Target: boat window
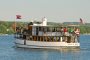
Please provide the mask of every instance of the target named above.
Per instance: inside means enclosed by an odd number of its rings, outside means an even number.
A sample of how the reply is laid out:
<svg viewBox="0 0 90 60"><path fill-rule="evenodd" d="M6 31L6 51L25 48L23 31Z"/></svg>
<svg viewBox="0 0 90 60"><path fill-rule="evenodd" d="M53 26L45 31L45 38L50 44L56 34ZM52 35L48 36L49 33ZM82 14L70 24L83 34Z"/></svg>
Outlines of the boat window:
<svg viewBox="0 0 90 60"><path fill-rule="evenodd" d="M53 26L52 31L55 32L55 27L54 28Z"/></svg>
<svg viewBox="0 0 90 60"><path fill-rule="evenodd" d="M46 31L49 32L53 31L52 30L52 27L46 27Z"/></svg>
<svg viewBox="0 0 90 60"><path fill-rule="evenodd" d="M57 32L57 27L52 27L52 32Z"/></svg>
<svg viewBox="0 0 90 60"><path fill-rule="evenodd" d="M39 28L37 27L36 27L36 34L37 36L39 32Z"/></svg>
<svg viewBox="0 0 90 60"><path fill-rule="evenodd" d="M42 27L39 27L39 31L42 31Z"/></svg>
<svg viewBox="0 0 90 60"><path fill-rule="evenodd" d="M60 27L58 27L57 30L57 32L60 32Z"/></svg>
<svg viewBox="0 0 90 60"><path fill-rule="evenodd" d="M47 32L47 27L43 27L43 32Z"/></svg>

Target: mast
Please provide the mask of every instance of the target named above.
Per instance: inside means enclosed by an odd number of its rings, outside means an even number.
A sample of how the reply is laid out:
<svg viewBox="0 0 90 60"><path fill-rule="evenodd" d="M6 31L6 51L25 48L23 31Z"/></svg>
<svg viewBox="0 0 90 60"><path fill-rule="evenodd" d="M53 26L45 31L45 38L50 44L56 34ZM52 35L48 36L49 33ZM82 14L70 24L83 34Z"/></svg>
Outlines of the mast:
<svg viewBox="0 0 90 60"><path fill-rule="evenodd" d="M21 19L21 15L16 15L16 18L14 24L15 22L15 33L16 31L16 27L17 25L16 20Z"/></svg>

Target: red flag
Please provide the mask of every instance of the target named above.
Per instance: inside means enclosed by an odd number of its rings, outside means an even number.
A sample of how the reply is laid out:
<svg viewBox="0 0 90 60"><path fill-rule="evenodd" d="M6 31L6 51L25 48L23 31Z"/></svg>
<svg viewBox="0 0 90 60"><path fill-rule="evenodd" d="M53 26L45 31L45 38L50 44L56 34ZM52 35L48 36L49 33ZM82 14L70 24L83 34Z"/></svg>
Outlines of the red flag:
<svg viewBox="0 0 90 60"><path fill-rule="evenodd" d="M80 17L80 23L84 24L83 23L83 21Z"/></svg>
<svg viewBox="0 0 90 60"><path fill-rule="evenodd" d="M21 19L21 15L16 15L16 19Z"/></svg>

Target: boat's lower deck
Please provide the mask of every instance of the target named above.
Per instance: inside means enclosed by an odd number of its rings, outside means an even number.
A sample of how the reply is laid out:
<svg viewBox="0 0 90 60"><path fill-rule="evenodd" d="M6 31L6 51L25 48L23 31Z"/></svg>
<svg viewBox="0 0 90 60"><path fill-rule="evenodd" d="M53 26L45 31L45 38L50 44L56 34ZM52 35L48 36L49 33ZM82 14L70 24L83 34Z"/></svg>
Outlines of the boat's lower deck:
<svg viewBox="0 0 90 60"><path fill-rule="evenodd" d="M74 43L60 42L48 42L36 41L26 40L16 39L15 42L17 47L21 47L30 48L48 48L55 49L66 48L70 47L68 48L76 48L80 46L80 43L76 42L78 43Z"/></svg>

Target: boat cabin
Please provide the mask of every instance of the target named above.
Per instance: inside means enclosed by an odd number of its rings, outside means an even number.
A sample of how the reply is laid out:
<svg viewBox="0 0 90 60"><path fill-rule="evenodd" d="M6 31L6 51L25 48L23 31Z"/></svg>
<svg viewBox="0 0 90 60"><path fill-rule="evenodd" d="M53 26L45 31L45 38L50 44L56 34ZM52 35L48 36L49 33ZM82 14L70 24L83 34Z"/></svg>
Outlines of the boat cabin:
<svg viewBox="0 0 90 60"><path fill-rule="evenodd" d="M79 34L76 34L75 31L76 27L73 28L69 26L70 27L61 27L57 26L59 27L51 26L44 26L36 25L38 26L34 25L33 24L31 21L27 26L28 27L26 27L22 29L17 29L17 34L16 32L17 38L22 39L34 41L48 42L63 42L72 43L79 42ZM19 30L19 34L18 32Z"/></svg>

